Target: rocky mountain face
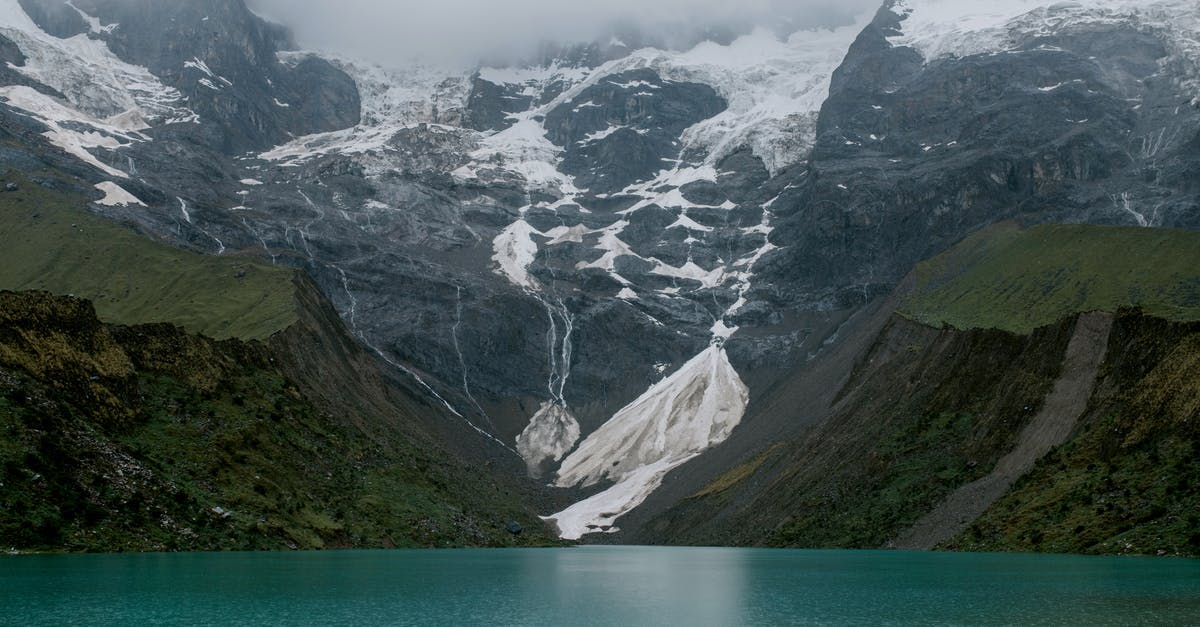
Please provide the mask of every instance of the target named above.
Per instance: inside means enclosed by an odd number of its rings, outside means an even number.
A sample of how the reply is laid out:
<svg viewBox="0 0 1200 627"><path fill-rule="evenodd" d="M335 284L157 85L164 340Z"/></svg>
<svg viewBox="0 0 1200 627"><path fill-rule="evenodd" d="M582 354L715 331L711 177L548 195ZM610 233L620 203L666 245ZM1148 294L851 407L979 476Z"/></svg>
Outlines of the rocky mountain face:
<svg viewBox="0 0 1200 627"><path fill-rule="evenodd" d="M10 170L0 198L0 231L8 238L0 257L0 541L10 551L92 551L504 545L553 544L551 529L536 517L549 505L521 479L524 466L515 460L480 466L472 449L474 431L445 405L359 344L314 284L298 271L242 256L208 256L153 241L87 211L85 198L65 190L79 183L51 168L40 168L29 178Z"/></svg>
<svg viewBox="0 0 1200 627"><path fill-rule="evenodd" d="M892 1L854 25L782 36L761 29L674 48L632 39L551 51L527 66L446 69L413 63L386 68L328 53L294 52L285 31L248 12L240 0L145 2L130 0L0 0L0 167L25 171L47 166L71 172L92 186L93 210L177 245L216 255L247 255L304 269L330 299L356 338L477 431L472 447L483 458L520 462L540 483L552 482L576 502L554 517L567 536L636 525L825 414L772 405L815 380L833 388L888 314L883 300L915 264L990 223L1008 219L1196 228L1200 172L1200 52L1194 44L1200 12L1182 0L1092 3Z"/></svg>
<svg viewBox="0 0 1200 627"><path fill-rule="evenodd" d="M856 40L831 82L830 97L822 107L817 140L794 213L779 218L777 237L795 243L777 257L779 264L813 269L796 285L801 299L836 299L849 286L890 286L916 262L941 251L978 226L1014 216L1029 220L1196 228L1198 219L1195 174L1199 169L1194 143L1200 118L1196 87L1196 52L1187 32L1196 32L1195 14L1182 5L1154 3L1145 6L1017 3L1022 12L968 34L954 32L954 24L968 9L949 10L935 3L898 2L883 10Z"/></svg>
<svg viewBox="0 0 1200 627"><path fill-rule="evenodd" d="M293 47L285 28L256 19L241 1L212 2L130 0L64 3L53 0L21 0L20 5L45 32L59 39L98 38L119 60L144 68L168 88L176 89L189 110L210 125L210 147L229 155L276 145L293 136L340 129L359 122L359 97L353 81L323 60L312 56L293 64L280 63L276 52ZM125 103L113 103L109 110L83 92L73 102L101 118L126 113ZM87 90L89 81L75 77L71 84L60 88ZM43 68L47 75L67 67Z"/></svg>

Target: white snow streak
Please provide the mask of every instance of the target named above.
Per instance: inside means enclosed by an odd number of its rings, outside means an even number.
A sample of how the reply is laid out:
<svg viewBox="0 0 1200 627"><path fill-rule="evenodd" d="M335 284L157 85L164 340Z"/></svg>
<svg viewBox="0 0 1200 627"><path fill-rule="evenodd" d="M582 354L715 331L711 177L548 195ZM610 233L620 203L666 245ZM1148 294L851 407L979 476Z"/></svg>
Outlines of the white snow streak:
<svg viewBox="0 0 1200 627"><path fill-rule="evenodd" d="M105 197L95 202L95 204L106 206L123 206L136 205L146 207L145 203L113 182L106 181L95 185L94 187L105 194Z"/></svg>
<svg viewBox="0 0 1200 627"><path fill-rule="evenodd" d="M606 479L616 480L616 485L547 518L555 520L563 538L577 539L585 533L614 530L614 521L643 502L660 484L668 472L727 438L742 418L749 399L749 391L730 364L724 347L714 344L680 368L677 372L653 385L643 394L584 440L577 450L564 460L555 484L566 488L575 485L589 486Z"/></svg>

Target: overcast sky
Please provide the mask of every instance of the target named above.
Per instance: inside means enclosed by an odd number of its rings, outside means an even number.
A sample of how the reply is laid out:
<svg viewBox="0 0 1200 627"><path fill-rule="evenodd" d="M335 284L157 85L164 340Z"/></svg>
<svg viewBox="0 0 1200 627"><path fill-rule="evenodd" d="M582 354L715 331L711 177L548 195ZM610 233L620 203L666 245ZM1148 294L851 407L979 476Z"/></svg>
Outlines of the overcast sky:
<svg viewBox="0 0 1200 627"><path fill-rule="evenodd" d="M302 47L340 51L369 56L382 62L407 60L414 57L468 63L487 57L531 54L542 42L571 43L607 36L614 24L632 25L649 32L753 23L779 28L784 24L808 27L845 24L854 14L877 9L883 0L250 0L249 4L264 15L291 26Z"/></svg>

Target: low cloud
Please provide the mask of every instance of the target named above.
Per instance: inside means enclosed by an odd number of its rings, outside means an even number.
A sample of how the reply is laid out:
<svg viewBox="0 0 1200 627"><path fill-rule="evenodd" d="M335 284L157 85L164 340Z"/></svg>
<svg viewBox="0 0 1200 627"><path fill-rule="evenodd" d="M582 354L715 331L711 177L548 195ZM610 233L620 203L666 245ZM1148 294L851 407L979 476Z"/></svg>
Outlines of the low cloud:
<svg viewBox="0 0 1200 627"><path fill-rule="evenodd" d="M311 49L330 50L367 57L386 64L402 63L417 58L432 62L469 63L484 59L519 58L533 54L545 44L567 44L602 39L616 32L639 32L666 41L682 41L697 33L713 30L738 32L758 25L782 31L848 24L856 15L876 9L883 0L438 0L434 2L405 0L251 0L250 5L261 14L291 27L300 46Z"/></svg>

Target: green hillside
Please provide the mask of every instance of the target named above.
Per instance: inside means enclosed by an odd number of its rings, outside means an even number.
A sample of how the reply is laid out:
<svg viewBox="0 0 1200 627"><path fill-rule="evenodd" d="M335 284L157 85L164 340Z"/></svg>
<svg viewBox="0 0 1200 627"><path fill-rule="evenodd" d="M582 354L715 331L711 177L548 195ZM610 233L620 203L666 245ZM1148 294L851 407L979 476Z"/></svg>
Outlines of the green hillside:
<svg viewBox="0 0 1200 627"><path fill-rule="evenodd" d="M1009 222L980 231L948 252L918 266L917 287L901 308L901 314L934 327L945 323L957 328L997 328L1024 334L1076 312L1099 310L1114 311L1123 306L1138 306L1149 313L1169 320L1184 321L1200 320L1200 233L1180 230L1078 225L1043 225L1024 230Z"/></svg>
<svg viewBox="0 0 1200 627"><path fill-rule="evenodd" d="M1200 324L1173 323L1124 311L1116 320L1104 370L1106 377L1099 388L1114 392L1095 396L1093 413L1069 442L1051 452L964 532L943 547L956 550L1171 555L1200 556Z"/></svg>
<svg viewBox="0 0 1200 627"><path fill-rule="evenodd" d="M497 546L558 543L514 484L452 454L419 425L418 413L436 411L389 382L372 355L357 349L335 313L310 282L296 280L295 271L236 256L213 257L170 248L85 211L86 199L21 180L19 191L0 193L0 375L0 547L25 551L127 551Z"/></svg>
<svg viewBox="0 0 1200 627"><path fill-rule="evenodd" d="M84 210L85 198L57 192L16 177L20 191L0 193L0 230L5 248L0 266L0 290L43 290L62 295L75 295L92 301L102 321L123 324L169 322L213 338L263 339L291 325L296 319L292 269L275 267L237 256L215 257L179 250L149 239Z"/></svg>
<svg viewBox="0 0 1200 627"><path fill-rule="evenodd" d="M400 403L374 411L361 401L371 393L367 368L346 372L319 342L307 346L330 366L327 376L349 392L346 398L326 400L281 366L291 357L274 342L213 341L164 324L125 327L100 324L87 301L36 292L0 292L0 525L0 544L5 550L78 552L496 546L555 543L535 513L514 490L480 468L452 456L413 426L414 419ZM525 528L519 536L507 531L511 520Z"/></svg>

